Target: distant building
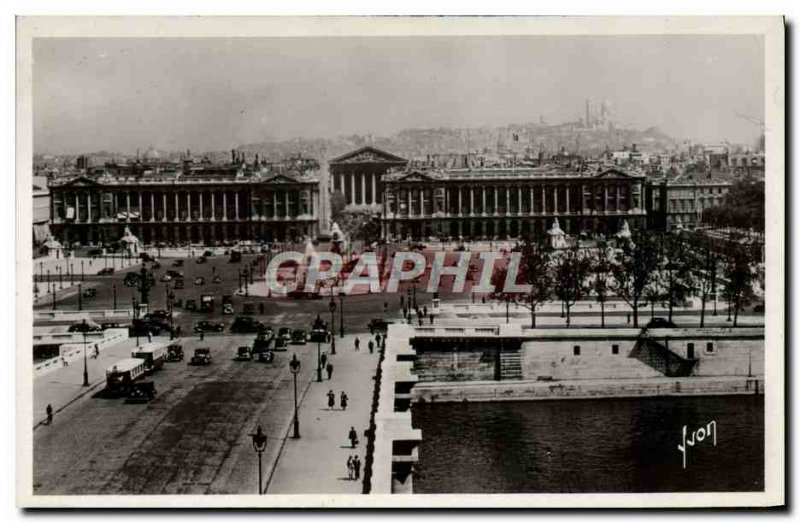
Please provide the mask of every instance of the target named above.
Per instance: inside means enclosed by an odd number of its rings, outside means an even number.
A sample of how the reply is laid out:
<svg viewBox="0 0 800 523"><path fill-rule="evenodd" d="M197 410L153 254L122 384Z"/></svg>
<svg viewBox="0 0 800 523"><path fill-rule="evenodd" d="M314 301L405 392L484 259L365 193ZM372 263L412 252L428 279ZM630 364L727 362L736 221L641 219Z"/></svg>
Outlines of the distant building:
<svg viewBox="0 0 800 523"><path fill-rule="evenodd" d="M553 165L533 168L503 168L430 170L410 169L391 173L384 178L385 188L382 215L382 234L384 238L423 238L435 236L471 239L517 238L544 234L555 218L559 219L562 228L568 235L586 232L616 233L625 220L634 229L646 225L643 198L645 176L631 174L615 169L593 172Z"/></svg>
<svg viewBox="0 0 800 523"><path fill-rule="evenodd" d="M347 207L351 209L355 208L370 209L379 212L383 189L382 177L391 169L406 167L408 160L371 146L365 146L329 161L329 167L331 180L330 187L331 192L341 192L345 197Z"/></svg>
<svg viewBox="0 0 800 523"><path fill-rule="evenodd" d="M646 190L646 203L649 228L661 230L673 230L680 227L692 229L700 225L703 212L712 206L719 205L732 184L729 179L716 176L696 176L689 174L670 178L668 175L650 182Z"/></svg>

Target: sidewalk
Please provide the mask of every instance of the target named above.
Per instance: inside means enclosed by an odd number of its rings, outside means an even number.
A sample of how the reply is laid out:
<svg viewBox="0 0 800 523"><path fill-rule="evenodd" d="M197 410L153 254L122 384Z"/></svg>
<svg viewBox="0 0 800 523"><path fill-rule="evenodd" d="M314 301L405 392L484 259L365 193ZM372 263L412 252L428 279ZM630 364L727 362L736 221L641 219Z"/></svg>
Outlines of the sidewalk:
<svg viewBox="0 0 800 523"><path fill-rule="evenodd" d="M300 440L295 440L288 436L267 486L267 494L331 493L361 494L364 474L366 439L364 432L368 428L375 376L379 357L377 347L372 355L367 348L370 337L367 332L336 339L337 355L327 357L334 367L332 378L329 382L323 371L323 383L312 382L299 408ZM350 455L357 455L361 461L361 480L348 480L347 460ZM351 426L355 428L358 435L358 445L353 450L347 437ZM336 394L336 404L333 410L328 410L326 394L330 389ZM339 402L340 393L345 390L349 398L346 411L342 411ZM357 336L360 340L360 351L354 351L354 340Z"/></svg>
<svg viewBox="0 0 800 523"><path fill-rule="evenodd" d="M105 370L120 360L129 357L136 344L136 338L129 338L110 347L103 349L97 359L91 359L91 345L87 354L87 363L89 382L89 387L83 387L83 359L82 354L78 357L71 359L68 366L47 373L34 379L33 390L33 421L35 427L46 418L46 408L48 404L52 405L54 412L54 417L58 418L58 412L78 398L88 393L92 393L105 382ZM166 338L153 338L154 341L160 341Z"/></svg>

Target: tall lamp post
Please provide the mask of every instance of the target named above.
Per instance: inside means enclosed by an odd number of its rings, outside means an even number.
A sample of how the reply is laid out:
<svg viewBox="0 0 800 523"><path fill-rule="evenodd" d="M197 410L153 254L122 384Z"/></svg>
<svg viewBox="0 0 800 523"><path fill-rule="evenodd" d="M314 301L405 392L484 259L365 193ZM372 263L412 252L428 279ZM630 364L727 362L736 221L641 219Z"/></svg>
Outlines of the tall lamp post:
<svg viewBox="0 0 800 523"><path fill-rule="evenodd" d="M297 399L297 375L300 369L301 364L294 353L291 360L289 363L290 370L293 375L294 383L294 413L293 428L294 432L292 437L295 439L300 439L299 428L298 410Z"/></svg>
<svg viewBox="0 0 800 523"><path fill-rule="evenodd" d="M78 283L78 311L82 311L82 285Z"/></svg>
<svg viewBox="0 0 800 523"><path fill-rule="evenodd" d="M322 382L322 378L321 355L321 342L319 338L317 340L317 375L316 382Z"/></svg>
<svg viewBox="0 0 800 523"><path fill-rule="evenodd" d="M260 424L257 428L256 433L250 435L252 439L252 445L258 457L258 494L262 494L262 455L266 447L267 437L263 432Z"/></svg>
<svg viewBox="0 0 800 523"><path fill-rule="evenodd" d="M112 283L113 308L115 311L117 307L117 302L116 285Z"/></svg>
<svg viewBox="0 0 800 523"><path fill-rule="evenodd" d="M85 318L82 323L83 345L84 350L83 353L84 358L83 381L83 387L89 387L88 374L88 368L86 352L86 348L87 340L86 341L87 329L88 327Z"/></svg>
<svg viewBox="0 0 800 523"><path fill-rule="evenodd" d="M339 297L340 324L340 337L343 338L345 333L344 322L343 309L343 300L344 296L341 292L338 297Z"/></svg>
<svg viewBox="0 0 800 523"><path fill-rule="evenodd" d="M336 354L335 345L335 318L336 304L332 295L329 305L329 309L331 313L331 354L334 355Z"/></svg>
<svg viewBox="0 0 800 523"><path fill-rule="evenodd" d="M84 260L81 260L81 281L84 281L85 279L84 266Z"/></svg>

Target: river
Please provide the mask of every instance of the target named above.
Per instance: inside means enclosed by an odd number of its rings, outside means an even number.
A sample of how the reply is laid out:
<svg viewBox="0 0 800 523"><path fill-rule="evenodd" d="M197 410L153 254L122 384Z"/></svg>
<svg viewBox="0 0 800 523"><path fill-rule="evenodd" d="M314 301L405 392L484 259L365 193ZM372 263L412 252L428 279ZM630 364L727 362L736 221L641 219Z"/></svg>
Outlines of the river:
<svg viewBox="0 0 800 523"><path fill-rule="evenodd" d="M413 406L414 426L422 429L423 439L419 449L419 462L414 478L414 493L497 493L624 492L735 491L764 491L764 396L720 396L707 397L581 400L519 402L422 404ZM692 432L702 427L707 429L710 421L716 422L716 446L710 436L687 447L687 465L683 468L683 453L678 449L685 424L690 441Z"/></svg>

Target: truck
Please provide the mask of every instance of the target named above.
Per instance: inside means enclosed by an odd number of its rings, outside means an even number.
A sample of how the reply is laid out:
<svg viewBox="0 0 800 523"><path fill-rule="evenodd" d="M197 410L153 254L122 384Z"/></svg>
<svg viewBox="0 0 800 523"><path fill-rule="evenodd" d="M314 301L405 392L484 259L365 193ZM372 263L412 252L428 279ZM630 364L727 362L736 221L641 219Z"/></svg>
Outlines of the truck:
<svg viewBox="0 0 800 523"><path fill-rule="evenodd" d="M147 374L151 374L161 368L165 360L167 351L165 344L162 342L154 342L148 343L134 349L131 354L131 358L137 358L145 360L145 371Z"/></svg>
<svg viewBox="0 0 800 523"><path fill-rule="evenodd" d="M214 312L214 294L212 293L201 294L200 307L201 312Z"/></svg>
<svg viewBox="0 0 800 523"><path fill-rule="evenodd" d="M145 360L138 358L128 358L120 361L110 367L106 371L106 393L112 396L123 396L128 394L133 383L141 379L145 376Z"/></svg>

